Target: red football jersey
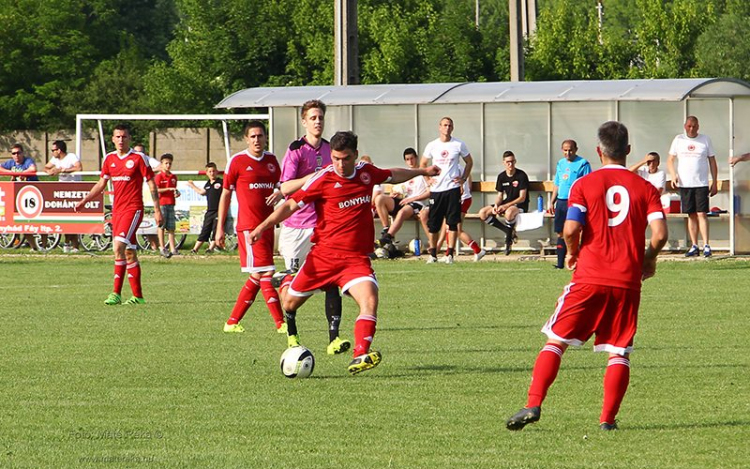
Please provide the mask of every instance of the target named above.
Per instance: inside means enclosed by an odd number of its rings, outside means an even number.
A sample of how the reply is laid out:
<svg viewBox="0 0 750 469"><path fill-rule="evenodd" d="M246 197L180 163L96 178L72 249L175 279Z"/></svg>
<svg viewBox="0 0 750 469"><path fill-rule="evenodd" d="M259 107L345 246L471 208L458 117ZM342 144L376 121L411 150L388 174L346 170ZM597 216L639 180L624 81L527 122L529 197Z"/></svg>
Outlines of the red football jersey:
<svg viewBox="0 0 750 469"><path fill-rule="evenodd" d="M111 180L113 186L114 196L113 211L143 210L143 182L153 178L154 174L143 154L130 150L126 156L119 156L116 151L106 155L102 164L101 177Z"/></svg>
<svg viewBox="0 0 750 469"><path fill-rule="evenodd" d="M373 251L374 239L374 225L371 206L373 186L391 180L391 171L378 168L365 162L356 164L354 174L349 178L339 176L331 164L309 179L305 185L290 197L303 207L309 203L315 203L317 221L311 240L315 245L314 249L324 249L334 251L339 254L358 255L366 255Z"/></svg>
<svg viewBox="0 0 750 469"><path fill-rule="evenodd" d="M645 231L651 220L664 218L658 190L649 182L620 165L607 165L576 181L572 187L568 203L569 208L577 207L585 213L585 218L577 267L573 274L572 282L620 287L640 290L645 246Z"/></svg>
<svg viewBox="0 0 750 469"><path fill-rule="evenodd" d="M177 188L177 176L172 173L159 172L155 175L154 180L158 189L169 188ZM174 191L159 192L159 205L175 205L176 200Z"/></svg>
<svg viewBox="0 0 750 469"><path fill-rule="evenodd" d="M280 167L276 158L272 153L266 152L259 158L250 155L247 151L243 151L232 156L225 171L223 183L225 188L236 191L239 208L237 227L237 231L252 230L273 212L274 207L267 205L265 199L273 193L274 189L278 187L280 175Z"/></svg>

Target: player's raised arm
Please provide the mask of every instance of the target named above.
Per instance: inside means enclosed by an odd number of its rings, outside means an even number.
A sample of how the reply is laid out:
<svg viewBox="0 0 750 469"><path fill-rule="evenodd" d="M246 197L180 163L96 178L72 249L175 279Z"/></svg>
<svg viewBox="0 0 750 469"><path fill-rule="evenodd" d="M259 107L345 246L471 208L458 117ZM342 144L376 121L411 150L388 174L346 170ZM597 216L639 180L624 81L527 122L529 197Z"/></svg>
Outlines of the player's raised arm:
<svg viewBox="0 0 750 469"><path fill-rule="evenodd" d="M280 187L281 191L284 196L288 196L292 194L301 188L315 173L311 173L299 179L293 179L283 182Z"/></svg>
<svg viewBox="0 0 750 469"><path fill-rule="evenodd" d="M389 182L393 184L398 184L406 181L418 176L437 176L440 172L440 168L434 165L429 167L412 169L406 168L389 168L392 174L391 178Z"/></svg>
<svg viewBox="0 0 750 469"><path fill-rule="evenodd" d="M287 219L294 213L302 207L293 199L289 199L282 204L250 233L249 238L251 244L260 239L263 231L280 223Z"/></svg>

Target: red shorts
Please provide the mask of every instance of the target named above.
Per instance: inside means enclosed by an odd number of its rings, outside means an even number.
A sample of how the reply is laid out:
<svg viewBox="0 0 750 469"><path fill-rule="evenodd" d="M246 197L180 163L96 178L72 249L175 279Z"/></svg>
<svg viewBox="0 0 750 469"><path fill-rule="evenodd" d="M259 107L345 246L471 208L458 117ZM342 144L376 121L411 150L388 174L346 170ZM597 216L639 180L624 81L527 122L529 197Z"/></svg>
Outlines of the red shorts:
<svg viewBox="0 0 750 469"><path fill-rule="evenodd" d="M377 281L368 256L356 256L342 257L328 252L324 254L317 252L314 245L301 268L290 285L288 292L294 296L303 297L311 296L317 290L324 290L334 286L340 287L345 294L349 288L359 283L365 281L373 282L377 286Z"/></svg>
<svg viewBox="0 0 750 469"><path fill-rule="evenodd" d="M541 330L551 339L555 339L570 345L581 346L595 333L594 351L602 351L622 355L631 353L633 348L633 340L637 327L637 318L640 300L640 292L624 288L586 284L571 283L565 287L557 302L556 310Z"/></svg>
<svg viewBox="0 0 750 469"><path fill-rule="evenodd" d="M124 211L113 212L112 217L112 235L114 240L119 241L126 244L127 249L133 250L137 249L136 236L136 232L140 225L143 218L143 209L136 209Z"/></svg>
<svg viewBox="0 0 750 469"><path fill-rule="evenodd" d="M241 271L251 273L274 271L275 267L273 259L274 229L270 229L264 231L260 240L251 245L248 241L248 236L251 231L238 231L238 242L241 267Z"/></svg>
<svg viewBox="0 0 750 469"><path fill-rule="evenodd" d="M461 202L461 213L464 214L468 213L472 203L472 198L470 197Z"/></svg>

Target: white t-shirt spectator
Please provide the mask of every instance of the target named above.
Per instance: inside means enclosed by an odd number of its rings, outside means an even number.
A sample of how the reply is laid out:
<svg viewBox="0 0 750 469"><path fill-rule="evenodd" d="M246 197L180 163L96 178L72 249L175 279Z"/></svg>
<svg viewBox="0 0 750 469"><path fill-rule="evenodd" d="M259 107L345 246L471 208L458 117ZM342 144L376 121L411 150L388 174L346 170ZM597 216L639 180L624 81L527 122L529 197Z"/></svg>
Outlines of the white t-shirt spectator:
<svg viewBox="0 0 750 469"><path fill-rule="evenodd" d="M460 165L461 159L469 155L469 151L465 143L452 137L448 142L442 142L439 138L427 144L423 156L432 160L432 164L437 165L441 171L439 175L433 178L434 183L431 187L431 192L442 192L459 187L461 186L452 180L462 176L462 170Z"/></svg>
<svg viewBox="0 0 750 469"><path fill-rule="evenodd" d="M649 173L648 168L646 167L642 167L638 169L638 175L647 180L659 190L662 195L660 197L662 205L665 209L670 206L670 195L663 192L666 188L666 174L663 170L658 170L654 173Z"/></svg>
<svg viewBox="0 0 750 469"><path fill-rule="evenodd" d="M711 140L708 136L699 133L695 138L691 138L684 134L679 134L674 138L669 151L669 155L676 155L677 159L677 170L680 186L684 188L699 187L709 187L709 163L708 159L715 157L715 153Z"/></svg>
<svg viewBox="0 0 750 469"><path fill-rule="evenodd" d="M62 170L72 168L76 163L80 161L80 157L73 153L66 153L66 155L61 159L57 157L53 157L49 162L56 168ZM82 179L80 174L76 172L72 173L65 173L61 172L59 175L59 181L70 182L77 181L81 181Z"/></svg>

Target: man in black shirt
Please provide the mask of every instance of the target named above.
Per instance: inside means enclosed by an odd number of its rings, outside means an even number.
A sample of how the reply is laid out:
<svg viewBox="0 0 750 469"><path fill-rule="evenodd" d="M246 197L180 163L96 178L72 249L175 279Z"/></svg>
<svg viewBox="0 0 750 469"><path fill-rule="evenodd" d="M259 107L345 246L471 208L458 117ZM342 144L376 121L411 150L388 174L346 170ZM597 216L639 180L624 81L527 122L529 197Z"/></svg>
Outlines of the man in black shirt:
<svg viewBox="0 0 750 469"><path fill-rule="evenodd" d="M209 247L206 252L210 253L214 251L215 247L214 235L216 230L218 207L223 185L223 180L217 177L218 173L216 163L210 162L206 165L206 175L208 178L203 188L197 186L191 181L187 182L198 194L207 196L207 210L204 219L202 230L191 252L196 255L200 247L203 243L210 240Z"/></svg>
<svg viewBox="0 0 750 469"><path fill-rule="evenodd" d="M529 196L528 198L529 180L527 174L516 167L516 159L514 153L506 150L503 155L503 162L505 166L505 171L500 173L497 178L496 189L498 193L495 204L482 208L479 213L482 221L501 230L506 234L505 245L505 254L509 255L516 236L514 227L518 213L528 212Z"/></svg>

